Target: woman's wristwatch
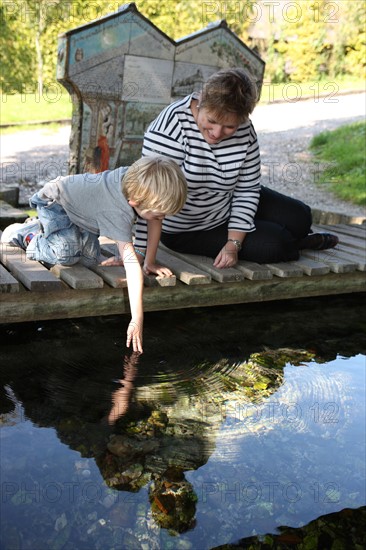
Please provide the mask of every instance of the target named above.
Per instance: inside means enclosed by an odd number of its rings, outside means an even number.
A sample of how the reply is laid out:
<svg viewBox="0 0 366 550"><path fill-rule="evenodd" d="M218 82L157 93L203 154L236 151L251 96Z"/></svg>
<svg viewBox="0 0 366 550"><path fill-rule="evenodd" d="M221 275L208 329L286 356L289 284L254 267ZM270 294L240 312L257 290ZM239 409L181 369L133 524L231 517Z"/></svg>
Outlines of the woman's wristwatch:
<svg viewBox="0 0 366 550"><path fill-rule="evenodd" d="M228 242L233 242L235 245L237 249L237 251L240 251L242 247L242 243L239 240L235 239L230 239L229 237Z"/></svg>

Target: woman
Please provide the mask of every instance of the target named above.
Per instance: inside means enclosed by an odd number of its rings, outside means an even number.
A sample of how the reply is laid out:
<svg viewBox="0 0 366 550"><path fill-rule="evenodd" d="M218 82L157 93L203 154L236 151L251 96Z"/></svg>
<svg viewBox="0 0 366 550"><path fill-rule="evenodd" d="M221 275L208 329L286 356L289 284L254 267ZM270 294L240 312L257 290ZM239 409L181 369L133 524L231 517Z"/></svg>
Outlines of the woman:
<svg viewBox="0 0 366 550"><path fill-rule="evenodd" d="M225 268L234 266L239 259L262 263L297 260L301 249L306 248L322 250L336 246L338 240L336 236L327 233L311 234L311 209L300 201L283 195L260 185L260 156L256 133L249 117L257 101L257 88L252 78L242 68L220 70L208 79L201 93L194 93L166 107L150 125L144 137L143 152L146 156L159 154L173 158L181 167L188 182L188 196L185 206L177 215L168 217L163 221L161 241L168 247L179 252L203 255L214 258L214 267ZM138 220L135 245L140 249L145 249L147 236L145 221Z"/></svg>

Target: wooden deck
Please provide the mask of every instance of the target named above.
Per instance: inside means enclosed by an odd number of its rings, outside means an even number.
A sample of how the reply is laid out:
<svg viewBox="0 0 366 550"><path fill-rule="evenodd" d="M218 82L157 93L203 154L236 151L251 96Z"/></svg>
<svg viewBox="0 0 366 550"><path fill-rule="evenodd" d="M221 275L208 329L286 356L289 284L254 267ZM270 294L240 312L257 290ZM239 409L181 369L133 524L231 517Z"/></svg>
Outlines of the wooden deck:
<svg viewBox="0 0 366 550"><path fill-rule="evenodd" d="M299 261L266 265L241 262L234 268L219 270L213 268L211 259L199 256L177 254L162 247L158 253L158 261L168 266L174 273L174 277L162 279L150 276L145 278L144 309L150 311L277 300L305 297L361 292L366 291L366 256L366 225L355 225L340 224L331 226L314 225L313 230L330 231L339 235L340 242L336 249L325 251L303 251ZM80 265L69 267L55 266L49 270L39 263L27 259L24 251L4 244L0 253L0 282L1 296L0 323L8 323L129 313L127 286L124 270L120 267L96 267L89 269ZM112 254L114 245L103 238L102 243L103 253L107 256Z"/></svg>

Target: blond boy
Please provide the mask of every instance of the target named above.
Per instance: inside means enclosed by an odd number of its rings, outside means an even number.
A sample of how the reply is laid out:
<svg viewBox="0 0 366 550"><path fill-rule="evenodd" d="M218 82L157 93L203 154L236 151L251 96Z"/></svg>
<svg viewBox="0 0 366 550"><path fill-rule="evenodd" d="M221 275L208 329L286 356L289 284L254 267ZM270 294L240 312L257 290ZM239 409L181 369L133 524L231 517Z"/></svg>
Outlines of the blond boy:
<svg viewBox="0 0 366 550"><path fill-rule="evenodd" d="M163 276L172 276L171 270L156 263L155 258L160 236L163 217L173 215L183 208L187 193L186 181L180 168L173 160L158 156L140 159L130 166L95 174L82 174L57 178L49 182L30 199L30 205L37 208L38 217L21 224L14 224L5 229L2 238L2 242L10 242L25 249L29 259L41 261L49 265L72 265L80 261L86 265L99 262L100 252L98 236L103 235L116 241L121 261L108 260L102 264L123 263L126 271L131 317L127 332L127 348L132 343L133 350L142 353L143 307L142 301L143 289L143 271ZM147 220L148 242L146 251L133 248L132 229L137 216Z"/></svg>

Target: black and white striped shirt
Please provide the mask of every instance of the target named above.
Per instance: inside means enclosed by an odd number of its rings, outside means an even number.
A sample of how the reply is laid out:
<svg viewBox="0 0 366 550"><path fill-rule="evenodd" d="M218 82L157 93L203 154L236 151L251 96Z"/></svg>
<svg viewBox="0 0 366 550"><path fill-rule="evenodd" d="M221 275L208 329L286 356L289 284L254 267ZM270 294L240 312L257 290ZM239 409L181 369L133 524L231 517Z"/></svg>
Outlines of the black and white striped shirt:
<svg viewBox="0 0 366 550"><path fill-rule="evenodd" d="M251 121L242 124L233 135L216 144L210 145L205 141L195 121L190 107L192 94L185 98L168 105L150 125L144 137L142 155L146 156L160 154L173 159L179 164L187 180L188 188L188 196L185 206L178 214L166 217L163 222L163 232L174 233L212 229L229 220L228 229L245 232L255 231L253 219L258 205L260 189L260 157L257 137ZM136 228L136 246L146 248L147 231L145 221L139 219Z"/></svg>

